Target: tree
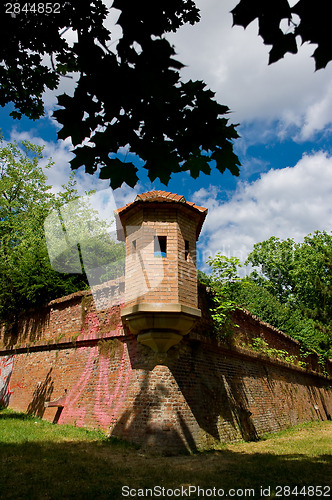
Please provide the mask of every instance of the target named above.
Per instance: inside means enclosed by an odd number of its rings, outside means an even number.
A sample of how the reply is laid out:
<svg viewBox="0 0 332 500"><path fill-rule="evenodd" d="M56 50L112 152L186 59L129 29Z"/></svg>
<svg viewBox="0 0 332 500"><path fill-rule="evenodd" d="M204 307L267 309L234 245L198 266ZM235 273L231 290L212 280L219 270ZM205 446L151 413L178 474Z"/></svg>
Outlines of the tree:
<svg viewBox="0 0 332 500"><path fill-rule="evenodd" d="M287 52L297 54L298 46L296 38L300 37L302 43L307 42L318 45L313 54L315 60L316 70L323 68L332 60L332 36L330 24L330 12L329 3L324 0L318 0L318 2L313 2L309 0L299 0L296 4L291 7L288 0L274 0L272 4L264 0L241 0L237 6L232 10L234 25L240 25L245 28L256 19L258 19L259 29L259 34L263 39L264 43L272 46L269 59L270 64L275 62L282 58ZM284 20L288 20L288 26L285 33L280 24Z"/></svg>
<svg viewBox="0 0 332 500"><path fill-rule="evenodd" d="M50 191L50 187L46 183L46 176L39 165L39 161L42 157L42 148L23 140L22 147L15 143L8 144L0 148L0 315L1 319L13 317L21 310L64 294L86 286L86 281L80 276L71 276L65 279L50 267L44 236L43 226L44 220L51 208L55 206L56 198Z"/></svg>
<svg viewBox="0 0 332 500"><path fill-rule="evenodd" d="M151 181L158 177L167 185L172 172L189 171L195 179L201 171L207 174L211 171L211 161L221 173L228 169L235 175L239 174L239 161L233 150L233 140L238 137L234 125L229 125L226 116L229 109L214 100L214 95L201 81L181 83L179 71L183 65L174 59L175 51L163 35L176 29L186 22L193 24L199 20L198 10L192 0L161 0L157 2L114 1L111 7L122 11L119 20L123 34L113 54L107 46L112 42L112 34L102 25L109 11L101 0L59 0L56 14L43 8L34 12L29 8L25 11L20 7L18 13L2 4L0 8L0 106L13 101L15 108L12 114L17 119L23 114L35 120L43 114L42 94L46 88L56 89L60 77L75 71L79 76L73 97L64 94L58 97L59 108L53 114L62 127L58 134L59 139L70 137L73 142L75 157L70 163L73 170L85 164L86 172L92 174L101 165L100 178L110 179L113 189L125 182L133 187L137 181L137 167L114 156L122 146L135 153L143 160ZM62 34L70 28L77 34L77 42L71 47ZM44 61L47 54L50 58L51 65Z"/></svg>
<svg viewBox="0 0 332 500"><path fill-rule="evenodd" d="M206 263L211 267L212 272L209 278L209 284L212 290L214 305L211 316L215 323L217 336L224 338L233 333L232 329L234 325L231 319L231 312L237 309L239 305L234 301L234 297L236 297L239 286L243 285L242 281L238 274L238 268L242 267L238 258L234 257L227 257L219 253L214 258L210 257ZM208 277L200 275L206 283Z"/></svg>
<svg viewBox="0 0 332 500"><path fill-rule="evenodd" d="M289 239L282 241L274 236L269 239L254 245L254 249L248 256L246 263L258 268L260 271L254 270L251 274L251 278L254 282L263 287L275 296L282 303L288 302L294 294L293 293L294 284L291 275L295 263L294 252L294 248L295 244L293 240Z"/></svg>
<svg viewBox="0 0 332 500"><path fill-rule="evenodd" d="M258 269L251 273L250 278L259 290L265 290L256 295L259 300L253 299L254 305L246 305L250 310L272 324L278 327L298 340L309 350L314 350L323 356L330 356L332 344L331 326L332 310L332 233L316 231L313 235L307 235L302 243L296 243L291 239L283 240L273 237L263 242L255 244L253 250L249 255L246 263L250 263ZM248 304L252 295L247 293L245 298L242 294L242 300Z"/></svg>
<svg viewBox="0 0 332 500"><path fill-rule="evenodd" d="M89 284L84 268L68 269L60 268L61 273L52 268L45 239L44 222L51 210L57 212L65 201L72 203L78 196L72 179L59 195L53 195L46 182L47 178L39 164L42 154L42 148L23 140L21 147L16 143L10 143L0 148L0 320L14 319L19 312L30 307L46 303L50 300L80 290L88 288ZM108 262L115 256L116 265L123 256L123 248L107 240L107 224L99 220L94 210L84 202L77 201L76 207L88 213L94 222L89 232L80 230L79 240L85 249L85 265L87 269L95 269ZM61 249L56 253L62 264L69 264L77 247L77 241ZM104 279L109 279L107 271L113 271L112 265L109 270L106 268ZM88 247L94 260L92 266L89 259Z"/></svg>
<svg viewBox="0 0 332 500"><path fill-rule="evenodd" d="M255 244L253 251L249 254L247 262L258 268L258 272L253 270L251 277L254 281L277 297L280 302L285 303L292 307L300 309L305 315L325 324L331 320L332 314L332 233L316 231L313 235L309 234L302 243L296 243L291 239L283 240L273 237L263 242Z"/></svg>
<svg viewBox="0 0 332 500"><path fill-rule="evenodd" d="M91 287L101 285L108 281L124 276L125 243L118 241L114 218L110 212L105 219L101 219L98 211L92 207L98 204L98 193L91 191L84 196L78 198L74 182L70 182L68 186L62 186L66 190L58 194L56 206L49 214L45 220L44 226L48 252L53 269L62 273L84 273Z"/></svg>
<svg viewBox="0 0 332 500"><path fill-rule="evenodd" d="M302 243L295 243L293 239L281 240L274 237L255 245L246 262L256 268L249 276L241 279L238 273L239 261L235 257L228 258L220 254L207 262L212 270L211 276L203 276L204 281L209 284L214 292L215 305L212 316L218 327L222 327L229 322L229 312L239 307L243 307L267 322L300 341L304 355L313 351L319 354L322 360L331 357L332 349L331 321L332 315L332 233L316 231L313 235L307 235Z"/></svg>
<svg viewBox="0 0 332 500"><path fill-rule="evenodd" d="M56 89L61 78L73 73L79 75L73 97L66 94L58 96L59 109L54 112L55 118L62 127L58 134L59 139L70 137L75 148L71 166L74 170L85 164L85 171L91 174L101 167L100 178L109 179L113 189L125 182L133 187L138 179L136 165L116 157L121 147L136 154L144 163L151 181L159 178L166 185L172 173L186 171L196 179L201 172L209 174L213 165L222 173L227 169L234 175L239 175L240 161L233 151L233 142L238 136L235 126L227 122L228 107L218 103L203 81L182 82L179 74L182 64L174 58L175 50L163 36L186 23L194 24L199 21L199 11L193 0L160 0L156 2L127 0L114 0L111 7L121 11L118 23L122 29L122 36L113 53L110 48L116 41L104 24L108 11L102 0L60 0L55 3L1 3L0 8L0 105L14 103L13 117L19 118L23 115L35 120L44 114L43 93L46 89ZM295 53L297 49L296 37L317 45L314 55L317 69L325 66L332 58L328 3L321 0L313 5L309 0L301 0L291 8L286 0L274 0L273 4L264 0L241 0L233 11L234 24L246 26L255 19L259 19L259 32L265 43L271 44L270 63L280 59L287 52ZM73 46L63 36L70 29L78 37ZM287 19L294 32L283 32L279 24L283 19Z"/></svg>

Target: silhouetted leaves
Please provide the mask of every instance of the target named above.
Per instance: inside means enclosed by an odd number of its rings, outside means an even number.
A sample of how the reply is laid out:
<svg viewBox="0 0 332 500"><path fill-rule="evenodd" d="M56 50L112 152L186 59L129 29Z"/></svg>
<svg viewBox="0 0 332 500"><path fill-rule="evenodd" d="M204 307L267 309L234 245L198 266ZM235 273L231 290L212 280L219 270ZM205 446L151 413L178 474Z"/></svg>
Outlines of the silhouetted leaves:
<svg viewBox="0 0 332 500"><path fill-rule="evenodd" d="M199 12L193 0L127 1L114 0L112 7L122 11L118 21L123 33L116 47L116 53L110 52L109 47L115 41L104 25L108 10L101 0L60 0L60 14L23 13L13 16L5 13L4 7L0 7L0 106L13 101L15 108L11 116L19 118L23 113L30 118L38 118L44 113L42 93L57 86L61 76L71 72L79 74L73 97L65 94L58 96L58 108L53 115L62 127L58 134L59 139L70 138L74 146L75 158L70 162L73 170L84 164L86 172L93 173L101 166L101 178L109 178L113 189L125 182L133 187L138 179L134 165L115 157L122 147L142 159L151 181L158 178L167 185L172 173L188 170L196 178L201 172L210 173L207 154L226 146L228 151L237 135L234 128L224 117L229 109L215 102L213 92L206 89L204 82L181 82L179 72L183 66L175 57L175 50L163 36L166 32L175 31L185 23L193 24L199 20ZM235 171L239 162L236 156L227 154L227 164L221 166L219 160L215 158L220 172L226 168ZM62 35L70 27L77 36L77 41L71 46ZM47 54L50 58L51 64L45 60Z"/></svg>
<svg viewBox="0 0 332 500"><path fill-rule="evenodd" d="M103 25L109 11L101 0L60 0L60 13L22 12L12 15L6 13L6 4L0 5L0 106L14 102L13 117L18 118L23 114L32 119L37 119L44 114L43 94L46 89L55 89L63 75L74 72L79 76L73 96L61 95L54 116L62 127L57 136L62 139L70 138L74 145L75 158L71 161L72 169L85 165L86 172L93 173L101 166L103 178L110 178L111 186L118 186L121 181L132 185L137 179L135 168L120 160L115 164L114 157L122 147L141 158L151 180L158 178L164 183L168 182L172 174L186 169L196 178L202 172L209 173L211 166L207 159L207 155L216 162L217 169L222 173L227 167L233 175L238 175L240 162L233 151L233 140L238 137L235 128L225 117L229 110L215 101L213 93L200 81L183 83L180 79L181 62L176 60L174 49L164 37L166 33L176 30L185 23L193 24L199 20L199 12L193 0L126 1L114 0L112 7L121 11L118 22L122 29L121 40L114 40L112 33ZM291 8L287 0L241 0L232 12L235 24L245 27L258 18L259 32L265 44L272 45L269 62L275 62L288 53L297 53L297 37L306 42L318 44L314 54L317 69L325 67L332 58L332 37L329 18L328 2L301 0ZM76 43L70 44L63 35L70 28L77 37ZM282 20L288 20L289 28L284 32L281 28Z"/></svg>
<svg viewBox="0 0 332 500"><path fill-rule="evenodd" d="M305 42L317 44L318 46L313 54L315 60L316 70L325 67L332 58L332 38L329 3L324 0L320 0L313 2L310 0L300 0L291 8L287 0L273 0L273 2L267 2L264 0L241 0L237 6L232 10L234 25L239 25L245 28L254 20L258 18L259 28L259 34L263 39L264 43L272 46L270 53L269 63L275 62L282 58L288 52L293 54L297 53L297 44L296 37L299 36L303 44ZM288 20L289 28L289 32L284 33L280 28L280 24L283 19ZM298 21L294 14L295 14L301 19Z"/></svg>
<svg viewBox="0 0 332 500"><path fill-rule="evenodd" d="M137 169L132 163L125 163L117 158L113 159L109 159L107 166L101 167L100 178L103 179L111 179L111 187L114 189L121 186L122 182L126 182L129 186L134 187L138 180L137 173L136 175Z"/></svg>

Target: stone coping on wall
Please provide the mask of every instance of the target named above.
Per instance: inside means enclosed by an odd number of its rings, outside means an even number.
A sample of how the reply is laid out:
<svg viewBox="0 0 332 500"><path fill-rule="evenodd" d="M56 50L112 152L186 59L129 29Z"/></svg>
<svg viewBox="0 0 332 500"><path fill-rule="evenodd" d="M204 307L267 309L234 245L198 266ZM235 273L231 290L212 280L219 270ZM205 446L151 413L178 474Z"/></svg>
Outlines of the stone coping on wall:
<svg viewBox="0 0 332 500"><path fill-rule="evenodd" d="M234 316L238 315L239 314L246 317L247 318L249 318L260 325L266 328L275 333L279 336L283 338L288 342L290 342L298 346L301 346L300 342L284 332L270 324L261 320L259 317L253 314L247 310L243 308L240 308L235 311Z"/></svg>
<svg viewBox="0 0 332 500"><path fill-rule="evenodd" d="M84 296L88 296L92 295L92 293L90 289L88 290L80 291L58 298L53 300L49 302L44 306L46 307L50 307L67 302L73 301L76 299L81 298Z"/></svg>
<svg viewBox="0 0 332 500"><path fill-rule="evenodd" d="M192 332L188 336L188 341L198 341L206 345L209 349L214 351L217 350L235 357L258 360L262 362L285 367L291 370L299 371L303 373L307 373L330 380L332 381L332 377L315 371L310 369L304 368L298 365L291 363L272 357L260 352L256 352L247 348L236 346L230 346L216 339Z"/></svg>
<svg viewBox="0 0 332 500"><path fill-rule="evenodd" d="M292 371L293 370L327 380L332 380L331 376L306 368L272 357L260 352L255 352L249 349L237 346L230 346L220 340L205 336L191 331L185 338L187 343L198 342L202 344L209 350L214 352L219 351L220 355L235 357L273 365L282 367ZM119 340L123 342L128 342L133 341L134 335L124 333L120 335L115 335L113 331L111 335L100 336L96 335L92 338L87 338L74 341L70 341L63 339L58 342L48 343L38 342L31 345L27 345L12 349L0 350L0 355L20 354L44 351L58 350L74 348L94 346L110 340ZM175 352L179 346L174 348ZM165 363L167 366L167 359Z"/></svg>
<svg viewBox="0 0 332 500"><path fill-rule="evenodd" d="M130 335L128 329L121 324L120 312L124 304L118 304L117 311L119 321L115 328L109 329L102 327L100 332L97 330L92 333L88 331L83 331L83 323L80 329L66 329L63 335L53 338L47 340L43 339L25 342L7 347L3 345L0 349L0 355L38 350L57 349L61 348L76 347L114 338L120 338L125 341ZM234 355L247 356L253 358L259 359L280 365L280 364L304 372L308 372L309 370L281 360L272 358L262 353L255 352L247 348L238 345L228 346L211 335L211 333L207 335L202 334L202 330L194 327L193 331L189 333L188 339L193 340L198 340L208 346L217 348ZM299 351L300 343L285 333L263 321L245 309L240 309L235 312L235 318L241 319L245 324L248 320L255 326L265 329L265 331L282 340L287 344L294 347ZM75 304L80 307L77 301L81 301L85 297L93 296L91 290L83 290L51 301L41 309L46 310L56 309L58 306L68 304L68 307ZM26 313L27 321L29 320L29 312L35 314L39 311L35 309ZM329 360L328 372L332 374L332 360ZM121 278L110 283L112 286L121 283ZM97 315L95 310L94 312L96 316L101 315L108 311L100 311ZM260 332L258 328L256 337L260 336ZM311 370L312 373L319 373L314 370ZM106 285L101 285L101 289ZM94 309L93 305L91 311Z"/></svg>
<svg viewBox="0 0 332 500"><path fill-rule="evenodd" d="M235 318L239 315L240 317L249 319L255 323L267 329L276 334L287 342L289 342L298 347L300 346L300 342L290 336L282 331L271 325L263 321L257 316L251 313L247 310L243 308L239 308L233 314ZM92 296L92 292L89 288L88 290L79 291L53 300L44 305L41 309L53 308L55 306L69 302L74 302L78 299L88 296ZM96 289L103 289L106 287L115 286L123 282L123 278L111 281L98 286ZM36 312L38 309L32 308L23 313L19 315L24 317L28 313ZM79 331L74 331L71 335L76 335ZM124 304L119 304L122 309Z"/></svg>
<svg viewBox="0 0 332 500"><path fill-rule="evenodd" d="M120 277L116 279L114 279L93 287L93 291L90 289L75 292L71 294L58 298L52 300L45 305L45 307L51 307L55 305L76 300L76 299L81 298L85 296L93 296L93 293L100 291L104 291L113 287L118 287L116 286L124 285L125 281L124 275Z"/></svg>
<svg viewBox="0 0 332 500"><path fill-rule="evenodd" d="M48 350L62 348L77 347L115 338L125 338L131 336L125 327L121 327L114 330L93 332L94 333L85 333L80 330L76 330L66 331L65 335L55 338L46 340L44 339L37 340L30 342L23 342L12 345L8 347L0 346L0 355L24 352L28 352L36 350Z"/></svg>
<svg viewBox="0 0 332 500"><path fill-rule="evenodd" d="M0 349L0 356L15 354L20 354L44 351L58 350L65 349L94 346L103 342L104 341L114 340L116 339L122 341L128 341L134 337L131 335L122 334L124 335L120 335L98 336L96 335L92 338L88 338L77 340L71 341L66 339L55 342L46 343L44 342L36 342L32 344L26 344L19 347L12 347L9 349Z"/></svg>

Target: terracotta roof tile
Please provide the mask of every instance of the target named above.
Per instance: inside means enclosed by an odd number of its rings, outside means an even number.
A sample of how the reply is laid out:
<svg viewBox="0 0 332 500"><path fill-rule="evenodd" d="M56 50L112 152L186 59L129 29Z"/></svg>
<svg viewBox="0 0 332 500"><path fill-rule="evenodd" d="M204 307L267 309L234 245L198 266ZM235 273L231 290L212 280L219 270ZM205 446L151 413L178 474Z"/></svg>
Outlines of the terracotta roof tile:
<svg viewBox="0 0 332 500"><path fill-rule="evenodd" d="M118 215L122 215L128 210L135 205L142 203L180 203L197 211L201 214L201 221L197 229L197 237L199 233L208 210L207 208L195 205L193 202L186 201L183 195L179 195L175 193L168 192L160 190L155 190L144 193L138 194L132 203L126 204L125 206L118 209L114 212Z"/></svg>
<svg viewBox="0 0 332 500"><path fill-rule="evenodd" d="M154 191L152 191L144 193L137 195L134 201L140 201L138 200L145 201L174 201L185 202L185 198L184 197L174 193L158 190Z"/></svg>
<svg viewBox="0 0 332 500"><path fill-rule="evenodd" d="M179 195L174 193L158 190L148 192L139 194L138 194L133 202L125 205L124 207L118 209L116 213L121 213L135 203L140 202L176 202L183 203L198 210L203 213L207 212L207 208L198 206L191 202L186 201L183 195Z"/></svg>

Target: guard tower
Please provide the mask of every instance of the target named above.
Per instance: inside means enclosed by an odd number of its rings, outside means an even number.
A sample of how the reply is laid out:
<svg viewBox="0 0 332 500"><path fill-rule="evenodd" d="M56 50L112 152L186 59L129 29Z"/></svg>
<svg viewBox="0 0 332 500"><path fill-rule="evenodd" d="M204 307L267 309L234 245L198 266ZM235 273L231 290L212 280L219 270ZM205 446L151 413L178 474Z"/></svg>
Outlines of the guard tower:
<svg viewBox="0 0 332 500"><path fill-rule="evenodd" d="M186 201L183 196L163 191L152 191L138 195L133 202L116 211L122 227L122 239L126 244L125 295L125 305L122 311L122 318L139 342L148 346L158 353L166 353L169 348L179 342L191 329L202 313L197 307L196 243L208 210Z"/></svg>

